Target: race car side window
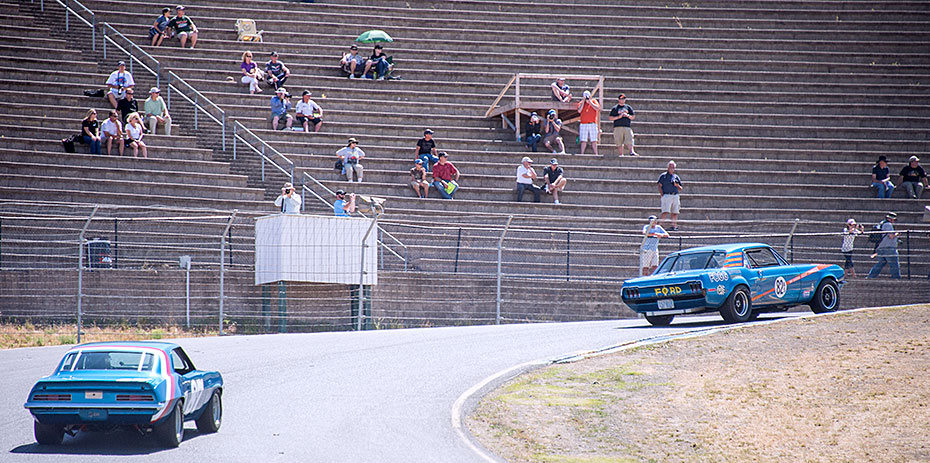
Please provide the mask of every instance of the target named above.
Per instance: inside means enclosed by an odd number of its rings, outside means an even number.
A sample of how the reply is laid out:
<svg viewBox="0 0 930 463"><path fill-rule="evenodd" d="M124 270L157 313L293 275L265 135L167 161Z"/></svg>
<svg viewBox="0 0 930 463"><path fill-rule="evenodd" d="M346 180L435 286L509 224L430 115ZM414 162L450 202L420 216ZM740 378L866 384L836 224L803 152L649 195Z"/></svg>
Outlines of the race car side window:
<svg viewBox="0 0 930 463"><path fill-rule="evenodd" d="M171 351L172 362L174 367L174 371L178 374L183 375L193 370L193 368L186 356L180 348L176 348Z"/></svg>
<svg viewBox="0 0 930 463"><path fill-rule="evenodd" d="M675 256L670 256L664 259L660 266L654 273L655 274L668 273L674 265L678 259L678 255Z"/></svg>
<svg viewBox="0 0 930 463"><path fill-rule="evenodd" d="M722 252L714 252L713 254L707 262L705 268L711 269L712 268L721 268L725 259L726 253Z"/></svg>
<svg viewBox="0 0 930 463"><path fill-rule="evenodd" d="M774 255L770 249L766 248L757 248L755 249L749 249L745 250L745 254L751 265L751 268L761 268L777 266L781 265L778 259Z"/></svg>
<svg viewBox="0 0 930 463"><path fill-rule="evenodd" d="M772 251L774 254L776 258L780 263L780 265L781 265L785 266L790 265L785 258L780 255L776 250L772 249Z"/></svg>

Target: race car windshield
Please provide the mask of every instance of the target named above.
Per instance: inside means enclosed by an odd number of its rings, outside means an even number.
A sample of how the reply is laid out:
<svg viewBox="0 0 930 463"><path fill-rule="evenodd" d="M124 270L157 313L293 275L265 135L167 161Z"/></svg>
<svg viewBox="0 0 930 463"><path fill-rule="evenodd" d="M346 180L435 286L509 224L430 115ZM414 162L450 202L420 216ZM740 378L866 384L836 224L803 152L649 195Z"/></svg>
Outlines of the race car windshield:
<svg viewBox="0 0 930 463"><path fill-rule="evenodd" d="M660 266L655 272L655 274L712 268L721 268L724 255L724 253L708 251L670 256L664 260Z"/></svg>
<svg viewBox="0 0 930 463"><path fill-rule="evenodd" d="M152 353L127 351L85 351L81 352L71 352L65 356L60 371L107 370L153 371L156 359Z"/></svg>

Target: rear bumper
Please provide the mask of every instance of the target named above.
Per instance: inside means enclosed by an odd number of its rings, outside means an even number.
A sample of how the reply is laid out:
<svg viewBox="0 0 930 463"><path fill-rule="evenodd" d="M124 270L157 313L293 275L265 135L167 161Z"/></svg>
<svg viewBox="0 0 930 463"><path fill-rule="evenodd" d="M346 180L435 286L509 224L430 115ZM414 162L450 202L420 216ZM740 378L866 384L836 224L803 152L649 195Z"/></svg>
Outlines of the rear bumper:
<svg viewBox="0 0 930 463"><path fill-rule="evenodd" d="M150 425L153 416L158 410L155 406L137 407L127 407L114 408L104 407L27 407L37 421L47 425Z"/></svg>
<svg viewBox="0 0 930 463"><path fill-rule="evenodd" d="M666 309L659 309L657 301L644 302L640 303L630 302L625 302L630 309L637 313L650 316L669 315L674 315L703 312L709 310L716 310L708 305L706 299L702 297L692 298L672 299L675 307Z"/></svg>

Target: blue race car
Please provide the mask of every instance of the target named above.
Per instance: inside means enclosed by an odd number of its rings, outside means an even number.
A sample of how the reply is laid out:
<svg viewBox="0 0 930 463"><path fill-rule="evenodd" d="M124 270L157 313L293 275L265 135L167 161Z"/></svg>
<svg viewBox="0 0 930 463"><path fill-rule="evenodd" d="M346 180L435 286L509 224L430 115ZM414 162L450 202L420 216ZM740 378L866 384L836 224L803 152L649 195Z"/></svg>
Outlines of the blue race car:
<svg viewBox="0 0 930 463"><path fill-rule="evenodd" d="M61 444L65 432L73 436L78 431L105 431L121 427L133 428L142 433L152 432L166 447L177 447L183 439L184 421L195 420L198 430L204 433L215 433L221 425L223 380L219 372L197 370L181 347L167 342L106 342L79 345L68 351L52 374L39 380L33 387L24 406L31 412L35 420L34 433L38 444Z"/></svg>
<svg viewBox="0 0 930 463"><path fill-rule="evenodd" d="M626 280L621 287L622 301L635 312L643 314L653 326L668 326L676 315L718 310L727 323L743 322L754 319L761 312L783 311L795 305L808 304L815 313L832 312L839 307L839 287L843 284L844 270L833 264L790 264L776 251L766 244L742 243L701 247L675 252L665 258L653 275Z"/></svg>

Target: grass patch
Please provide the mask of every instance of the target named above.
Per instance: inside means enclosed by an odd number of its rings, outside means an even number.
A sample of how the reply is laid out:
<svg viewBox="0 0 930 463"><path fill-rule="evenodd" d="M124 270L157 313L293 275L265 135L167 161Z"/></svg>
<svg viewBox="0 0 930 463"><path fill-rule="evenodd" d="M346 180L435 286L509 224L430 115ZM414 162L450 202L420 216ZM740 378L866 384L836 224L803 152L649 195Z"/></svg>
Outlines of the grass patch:
<svg viewBox="0 0 930 463"><path fill-rule="evenodd" d="M58 345L71 345L77 343L76 325L51 324L37 325L29 322L19 324L9 323L0 323L0 349L27 347L36 347ZM93 325L85 327L81 341L86 342L144 340L156 340L160 339L207 336L213 336L217 334L216 330L187 329L177 326L151 326L131 325L123 323L111 325Z"/></svg>

